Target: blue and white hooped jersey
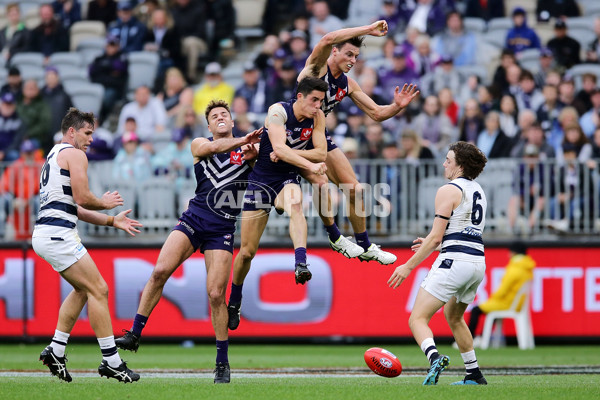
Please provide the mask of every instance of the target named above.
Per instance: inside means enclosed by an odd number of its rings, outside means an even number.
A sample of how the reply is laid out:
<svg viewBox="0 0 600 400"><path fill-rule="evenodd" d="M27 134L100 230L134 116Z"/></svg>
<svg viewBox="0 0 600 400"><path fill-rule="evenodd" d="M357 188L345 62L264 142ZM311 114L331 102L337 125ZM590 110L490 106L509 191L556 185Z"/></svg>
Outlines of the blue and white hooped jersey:
<svg viewBox="0 0 600 400"><path fill-rule="evenodd" d="M454 209L450 218L443 238L439 257L444 258L461 259L471 261L484 261L484 246L482 236L485 225L485 219L487 208L487 199L481 187L477 182L460 177L448 183L457 187L462 191L462 200L456 209Z"/></svg>
<svg viewBox="0 0 600 400"><path fill-rule="evenodd" d="M311 141L314 127L314 120L307 118L301 121L296 120L293 110L293 101L277 103L271 107L281 106L284 110L286 119L285 123L286 139L286 145L291 148L297 150L304 150ZM271 161L270 154L273 150L272 144L269 138L268 130L266 126L261 138L259 154L254 168L253 175L257 177L263 176L281 176L293 173L298 173L298 167L282 161L275 163Z"/></svg>
<svg viewBox="0 0 600 400"><path fill-rule="evenodd" d="M77 205L74 200L71 186L70 171L60 168L57 162L59 152L67 148L73 148L71 144L62 143L54 146L47 157L40 176L40 207L33 235L36 236L61 236L76 231L76 224L78 220L77 213Z"/></svg>
<svg viewBox="0 0 600 400"><path fill-rule="evenodd" d="M194 198L190 200L188 210L196 215L213 222L217 222L225 220L234 221L241 211L241 200L246 189L248 176L252 169L246 160L242 160L242 150L238 148L229 152L214 154L198 161L194 166L194 170L197 184ZM213 137L208 139L212 141Z"/></svg>

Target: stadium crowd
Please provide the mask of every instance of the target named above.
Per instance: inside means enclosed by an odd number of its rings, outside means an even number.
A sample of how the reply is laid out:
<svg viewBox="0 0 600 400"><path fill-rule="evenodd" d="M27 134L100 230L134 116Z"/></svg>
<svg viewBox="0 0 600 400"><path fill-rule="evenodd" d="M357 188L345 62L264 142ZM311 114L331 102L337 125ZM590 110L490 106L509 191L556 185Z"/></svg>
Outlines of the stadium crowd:
<svg viewBox="0 0 600 400"><path fill-rule="evenodd" d="M91 162L114 160L113 178L141 182L153 176L167 174L189 177L194 166L189 148L192 138L208 135L203 111L210 100L220 98L231 104L237 136L259 127L270 104L293 97L297 77L315 43L325 33L348 26L364 25L381 18L389 23L386 39L368 40L350 74L377 104L389 104L396 86L416 82L422 94L406 111L382 123L371 120L348 100L328 116L327 127L348 158L415 161L442 159L449 144L460 139L476 144L489 159L502 158L556 161L565 167L559 173L583 180L568 168L575 162L596 171L595 159L600 157L600 10L593 1L553 0L517 2L508 0L349 0L257 0L256 5L264 8L260 49L255 52L231 52L232 47L243 48L241 39L236 37L236 9L234 0L91 0L54 0L26 13L38 24L26 23L22 14L23 4L10 3L5 6L4 26L0 31L0 64L4 64L4 82L0 90L0 161L6 166L30 152L38 162L53 145L63 115L75 102L63 80L62 69L52 63L52 54L78 50L72 43L74 27L81 21L101 21L106 27L102 48L88 58L87 80L105 87L97 129L88 157ZM129 88L129 54L144 51L158 54L159 60L152 85ZM18 53L42 53L44 77L27 77L13 59ZM526 168L522 166L519 174L527 176ZM520 186L515 193L531 190Z"/></svg>

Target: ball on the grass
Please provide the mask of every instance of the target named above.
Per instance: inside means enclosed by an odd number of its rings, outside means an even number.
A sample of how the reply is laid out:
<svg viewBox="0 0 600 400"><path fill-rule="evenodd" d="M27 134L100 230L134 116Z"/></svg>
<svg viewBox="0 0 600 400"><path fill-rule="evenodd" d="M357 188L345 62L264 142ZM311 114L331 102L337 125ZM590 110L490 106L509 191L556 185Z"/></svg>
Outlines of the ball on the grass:
<svg viewBox="0 0 600 400"><path fill-rule="evenodd" d="M384 377L392 378L401 374L402 370L402 365L398 358L392 353L384 349L375 347L367 350L364 355L365 362L374 373Z"/></svg>

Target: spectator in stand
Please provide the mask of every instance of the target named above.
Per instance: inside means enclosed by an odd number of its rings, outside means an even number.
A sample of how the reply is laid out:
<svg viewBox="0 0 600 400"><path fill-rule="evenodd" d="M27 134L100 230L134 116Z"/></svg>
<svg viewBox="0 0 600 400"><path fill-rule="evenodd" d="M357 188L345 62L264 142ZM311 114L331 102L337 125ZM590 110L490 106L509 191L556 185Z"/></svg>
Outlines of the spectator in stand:
<svg viewBox="0 0 600 400"><path fill-rule="evenodd" d="M578 6L576 0L537 0L536 13L538 21L548 21L551 17L559 19L563 19L566 17L576 17L580 15L580 11Z"/></svg>
<svg viewBox="0 0 600 400"><path fill-rule="evenodd" d="M39 176L41 171L42 159L39 154L37 145L34 141L26 140L20 146L20 157L12 164L5 169L0 182L0 191L3 202L0 206L5 207L10 203L9 207L12 211L9 220L13 227L15 234L13 239L18 240L25 240L30 239L33 231L33 224L34 220L30 218L37 208L35 203L35 198L39 193ZM1 225L5 221L0 221Z"/></svg>
<svg viewBox="0 0 600 400"><path fill-rule="evenodd" d="M596 38L591 42L586 50L586 62L591 63L600 63L600 15L594 19L594 33L596 34Z"/></svg>
<svg viewBox="0 0 600 400"><path fill-rule="evenodd" d="M290 41L292 36L292 32L297 31L303 32L305 35L305 41L310 44L310 34L309 25L310 14L300 13L294 16L292 23L288 28L284 29L279 32L279 39L282 43L286 43ZM273 34L268 36L274 36Z"/></svg>
<svg viewBox="0 0 600 400"><path fill-rule="evenodd" d="M192 105L184 104L179 110L176 116L175 123L175 128L181 128L185 130L192 138L201 137L207 137L207 133L201 121L201 120L195 112Z"/></svg>
<svg viewBox="0 0 600 400"><path fill-rule="evenodd" d="M265 104L273 104L284 99L293 99L298 74L291 60L287 60L282 65L275 82L273 85L267 85L267 99Z"/></svg>
<svg viewBox="0 0 600 400"><path fill-rule="evenodd" d="M45 85L42 89L42 97L50 109L51 121L50 131L53 133L61 130L61 126L62 118L73 105L71 98L64 89L59 77L58 70L52 66L47 66L45 72Z"/></svg>
<svg viewBox="0 0 600 400"><path fill-rule="evenodd" d="M181 51L181 39L173 23L173 19L165 8L157 8L152 12L150 22L144 40L144 51L154 52L158 54L160 58L158 67L156 72L155 89L158 90L163 86L167 69L174 67L183 67Z"/></svg>
<svg viewBox="0 0 600 400"><path fill-rule="evenodd" d="M434 156L433 152L428 147L422 143L420 136L414 130L408 129L402 133L400 141L401 147L399 151L398 158L403 159L414 164L418 164L419 160L433 160Z"/></svg>
<svg viewBox="0 0 600 400"><path fill-rule="evenodd" d="M507 34L505 47L511 50L516 54L524 50L532 48L540 48L541 46L540 39L534 30L527 25L527 18L526 11L521 7L517 7L513 10L512 17L514 25Z"/></svg>
<svg viewBox="0 0 600 400"><path fill-rule="evenodd" d="M233 4L233 0L207 0L206 3L208 5L209 19L213 21L213 26L212 39L209 45L209 54L212 60L219 60L222 50L227 49L234 50L235 43L234 30L231 28L236 26L236 12Z"/></svg>
<svg viewBox="0 0 600 400"><path fill-rule="evenodd" d="M263 113L267 111L267 105L271 103L266 103L266 82L261 77L258 69L252 61L249 61L244 64L243 81L242 85L235 90L234 96L242 96L247 100L250 112L257 113Z"/></svg>
<svg viewBox="0 0 600 400"><path fill-rule="evenodd" d="M117 11L118 19L108 26L108 34L119 39L119 43L122 53L129 53L133 51L142 51L147 30L146 26L140 22L137 18L133 16L133 5L131 1L123 0L117 4L118 13Z"/></svg>
<svg viewBox="0 0 600 400"><path fill-rule="evenodd" d="M491 110L499 108L499 103L496 98L493 94L495 88L481 85L478 90L477 98L482 114L486 114Z"/></svg>
<svg viewBox="0 0 600 400"><path fill-rule="evenodd" d="M347 112L346 123L344 124L340 124L340 126L346 126L345 130L340 130L338 134L337 129L335 134L342 135L346 138L352 138L358 140L366 134L366 127L364 123L365 118L365 114L356 106L352 105Z"/></svg>
<svg viewBox="0 0 600 400"><path fill-rule="evenodd" d="M254 63L259 69L263 78L267 80L268 83L273 83L275 78L276 78L274 70L274 56L277 51L282 55L283 60L287 57L285 50L280 46L280 42L277 36L273 35L267 35L263 42L262 47L259 53L254 59ZM269 81L273 78L273 82Z"/></svg>
<svg viewBox="0 0 600 400"><path fill-rule="evenodd" d="M376 20L385 20L388 24L388 35L393 36L403 31L405 27L405 21L403 21L401 13L399 9L398 4L395 0L383 0L382 5L382 12L379 17L376 18Z"/></svg>
<svg viewBox="0 0 600 400"><path fill-rule="evenodd" d="M556 22L554 26L555 37L548 41L547 46L552 52L557 64L561 67L567 69L581 62L580 57L581 46L578 41L567 35L567 26L565 22L559 19Z"/></svg>
<svg viewBox="0 0 600 400"><path fill-rule="evenodd" d="M536 88L533 74L527 70L522 70L520 75L519 82L520 90L517 91L515 97L518 110L529 109L536 111L544 102L544 97L541 91Z"/></svg>
<svg viewBox="0 0 600 400"><path fill-rule="evenodd" d="M518 110L515 98L510 95L503 95L500 101L500 108L499 115L500 129L512 142L517 139L516 135L518 130L517 120Z"/></svg>
<svg viewBox="0 0 600 400"><path fill-rule="evenodd" d="M221 67L219 63L216 62L212 62L206 65L205 72L204 82L194 94L194 98L193 103L194 109L198 115L204 115L204 111L211 100L219 99L231 104L235 91L233 87L224 81L221 72Z"/></svg>
<svg viewBox="0 0 600 400"><path fill-rule="evenodd" d="M546 141L544 131L538 123L534 121L528 127L524 129L523 141L518 143L513 148L511 151L511 157L520 158L526 157L526 148L529 144L529 151L533 148L536 150L536 158L543 161L555 158L556 153L553 147Z"/></svg>
<svg viewBox="0 0 600 400"><path fill-rule="evenodd" d="M564 137L564 128L567 126L578 123L579 119L579 115L574 107L564 107L559 114L558 119L558 123L553 128L547 135L548 142L552 145L557 153L560 151L560 147L563 141Z"/></svg>
<svg viewBox="0 0 600 400"><path fill-rule="evenodd" d="M101 84L104 88L104 96L102 102L102 106L99 117L103 120L108 116L117 102L124 98L128 76L128 63L127 56L120 50L119 39L114 36L108 36L104 53L95 59L89 66L89 76L91 82Z"/></svg>
<svg viewBox="0 0 600 400"><path fill-rule="evenodd" d="M28 138L35 139L46 155L53 146L53 131L51 131L52 121L51 111L49 107L43 99L40 92L36 79L30 79L25 81L23 88L23 97L17 106L18 115L23 121L25 125Z"/></svg>
<svg viewBox="0 0 600 400"><path fill-rule="evenodd" d="M514 51L507 49L503 49L501 54L500 65L496 69L493 78L493 84L496 89L500 92L504 92L508 89L507 72L510 67L516 65L518 66L517 63Z"/></svg>
<svg viewBox="0 0 600 400"><path fill-rule="evenodd" d="M298 73L305 67L306 61L311 52L308 46L307 36L304 32L299 30L294 30L296 31L292 31L291 36L289 42L289 47L291 52L290 56L294 64L295 68Z"/></svg>
<svg viewBox="0 0 600 400"><path fill-rule="evenodd" d="M368 159L378 159L382 158L382 152L386 136L380 123L371 123L367 128L364 136L360 137L359 141L361 145L359 151L359 158Z"/></svg>
<svg viewBox="0 0 600 400"><path fill-rule="evenodd" d="M171 141L151 158L152 171L161 175L168 174L176 178L186 178L191 176L194 165L194 157L191 151L191 139L190 132L182 128L176 128L172 131Z"/></svg>
<svg viewBox="0 0 600 400"><path fill-rule="evenodd" d="M521 157L524 146L527 144L527 133L529 129L532 125L536 123L536 114L531 110L522 110L519 112L518 121L517 133L515 136L512 147L510 151L510 157Z"/></svg>
<svg viewBox="0 0 600 400"><path fill-rule="evenodd" d="M135 100L129 103L124 106L119 117L118 132L124 132L126 117L134 117L137 123L137 129L135 133L139 137L141 141L147 142L151 141L164 132L167 121L167 115L163 103L152 95L149 87L145 86L139 86L135 92Z"/></svg>
<svg viewBox="0 0 600 400"><path fill-rule="evenodd" d="M142 182L150 178L152 170L149 168L150 162L150 154L144 147L140 146L140 140L134 131L124 132L122 139L123 146L118 152L113 162L113 179L120 181L133 182Z"/></svg>
<svg viewBox="0 0 600 400"><path fill-rule="evenodd" d="M419 77L412 68L408 67L407 63L406 54L402 46L398 45L393 50L393 55L391 68L384 68L379 71L379 82L382 89L382 92L391 96L394 92L395 87L401 82L418 84L419 80Z"/></svg>
<svg viewBox="0 0 600 400"><path fill-rule="evenodd" d="M0 88L0 95L8 92L12 93L17 101L20 101L22 98L22 78L19 69L15 66L11 66L8 70L7 82Z"/></svg>
<svg viewBox="0 0 600 400"><path fill-rule="evenodd" d="M553 85L544 85L543 89L544 103L537 109L537 120L540 124L545 132L549 132L555 124L557 124L559 112L562 110L563 104L558 101L558 88Z"/></svg>
<svg viewBox="0 0 600 400"><path fill-rule="evenodd" d="M420 76L433 72L433 71L440 61L440 56L430 50L430 38L426 35L419 35L415 40L414 46L416 46L409 56L407 62L408 67L415 71Z"/></svg>
<svg viewBox="0 0 600 400"><path fill-rule="evenodd" d="M580 117L579 123L583 131L588 138L591 138L594 133L600 126L600 89L596 88L592 91L590 96L592 107L584 114Z"/></svg>
<svg viewBox="0 0 600 400"><path fill-rule="evenodd" d="M576 109L580 115L582 115L592 108L591 95L597 88L597 78L595 74L591 73L586 73L582 75L582 88L576 95L573 104Z"/></svg>
<svg viewBox="0 0 600 400"><path fill-rule="evenodd" d="M575 106L575 86L573 80L569 79L565 79L560 82L558 86L559 100L564 106Z"/></svg>
<svg viewBox="0 0 600 400"><path fill-rule="evenodd" d="M484 118L478 103L475 99L470 99L466 101L464 108L464 113L459 124L459 140L468 142L472 144L475 144L480 133L484 128Z"/></svg>
<svg viewBox="0 0 600 400"><path fill-rule="evenodd" d="M425 98L422 113L416 116L412 124L414 130L421 133L423 143L438 155L445 154L445 150L449 144L453 142L456 136L455 131L449 118L441 112L439 101L437 97L432 95Z"/></svg>
<svg viewBox="0 0 600 400"><path fill-rule="evenodd" d="M540 61L539 65L540 67L534 76L534 79L538 88L541 88L545 85L547 76L554 67L554 60L552 51L546 47L542 47L540 53Z"/></svg>
<svg viewBox="0 0 600 400"><path fill-rule="evenodd" d="M446 30L433 38L432 43L433 50L443 58L445 57L453 59L454 66L474 65L476 61L477 47L476 38L473 33L465 31L461 14L457 11L452 11L446 17Z"/></svg>
<svg viewBox="0 0 600 400"><path fill-rule="evenodd" d="M520 81L522 70L520 66L515 64L508 67L506 77L508 86L507 87L503 94L508 94L513 96L517 96L521 90Z"/></svg>
<svg viewBox="0 0 600 400"><path fill-rule="evenodd" d="M312 16L309 21L311 42L310 43L311 48L314 48L322 37L326 34L343 28L344 26L343 22L337 17L330 14L329 5L325 0L316 0L312 6Z"/></svg>
<svg viewBox="0 0 600 400"><path fill-rule="evenodd" d="M486 115L484 124L485 128L479 135L477 141L477 147L485 154L488 159L508 157L511 147L511 141L502 131L500 127L500 117L498 113L493 111Z"/></svg>
<svg viewBox="0 0 600 400"><path fill-rule="evenodd" d="M433 36L438 33L444 30L446 13L439 1L431 0L417 0L415 6L405 14L405 18L409 27L413 27L424 33L426 32L429 36Z"/></svg>
<svg viewBox="0 0 600 400"><path fill-rule="evenodd" d="M487 21L491 19L505 17L505 9L504 0L489 0L485 1L477 0L466 0L466 4L465 17L470 17L481 18Z"/></svg>
<svg viewBox="0 0 600 400"><path fill-rule="evenodd" d="M453 59L449 56L443 56L440 61L439 65L435 68L433 72L422 76L421 83L421 90L424 95L434 94L439 93L442 89L447 88L456 94L460 89L461 83L461 79L460 75L453 65Z"/></svg>
<svg viewBox="0 0 600 400"><path fill-rule="evenodd" d="M481 79L477 74L473 74L468 76L465 83L460 88L457 97L457 102L462 108L468 99L477 99L478 95L479 88L481 85Z"/></svg>
<svg viewBox="0 0 600 400"><path fill-rule="evenodd" d="M208 53L207 36L207 22L206 13L204 2L197 2L189 0L176 0L171 9L175 24L182 39L181 47L187 63L186 72L186 76L190 82L197 82L197 73L199 57Z"/></svg>
<svg viewBox="0 0 600 400"><path fill-rule="evenodd" d="M75 22L81 21L81 7L78 0L56 0L52 2L52 6L55 14L61 22L63 27L68 31Z"/></svg>
<svg viewBox="0 0 600 400"><path fill-rule="evenodd" d="M593 147L592 154L592 160L596 160L600 159L600 128L597 128L594 133L593 137L592 138L592 149Z"/></svg>
<svg viewBox="0 0 600 400"><path fill-rule="evenodd" d="M94 127L93 140L86 153L87 157L90 162L97 161L105 161L112 160L115 156L114 149L115 145L114 136L108 129L102 127L98 119L96 117Z"/></svg>
<svg viewBox="0 0 600 400"><path fill-rule="evenodd" d="M19 146L26 134L26 128L24 123L19 116L17 112L16 99L12 93L6 92L1 95L0 100L0 162L11 162L19 157Z"/></svg>
<svg viewBox="0 0 600 400"><path fill-rule="evenodd" d="M149 29L151 28L152 18L154 11L161 8L161 5L158 0L145 0L139 1L137 1L138 4L134 7L133 14L135 17Z"/></svg>
<svg viewBox="0 0 600 400"><path fill-rule="evenodd" d="M100 21L104 23L108 27L110 23L117 19L117 2L114 0L93 0L88 3L87 20L96 21Z"/></svg>
<svg viewBox="0 0 600 400"><path fill-rule="evenodd" d="M442 111L449 118L453 125L453 126L457 126L459 114L460 109L457 103L455 102L453 94L451 90L447 88L443 88L438 92L438 97Z"/></svg>
<svg viewBox="0 0 600 400"><path fill-rule="evenodd" d="M171 118L177 115L180 109L185 105L192 105L193 101L193 89L187 85L182 72L177 67L171 67L166 72L164 86L161 92L157 93L157 98L162 102L167 112L167 116Z"/></svg>
<svg viewBox="0 0 600 400"><path fill-rule="evenodd" d="M21 20L19 4L15 2L6 5L6 13L8 25L0 30L0 51L5 62L10 60L13 55L22 52L28 51L29 31Z"/></svg>
<svg viewBox="0 0 600 400"><path fill-rule="evenodd" d="M560 148L556 155L557 163L562 164L565 160L565 151L575 151L575 158L578 162L585 163L590 160L593 150L592 146L589 139L584 133L578 123L568 124L564 129L565 134Z"/></svg>
<svg viewBox="0 0 600 400"><path fill-rule="evenodd" d="M69 33L54 16L54 11L52 5L47 3L41 5L39 9L40 23L37 27L32 30L30 36L29 51L34 52L39 52L44 54L46 64L50 55L56 52L65 52L69 51Z"/></svg>
<svg viewBox="0 0 600 400"><path fill-rule="evenodd" d="M552 85L558 87L560 87L559 86L563 80L562 79L562 75L556 70L550 70L547 74L545 84Z"/></svg>

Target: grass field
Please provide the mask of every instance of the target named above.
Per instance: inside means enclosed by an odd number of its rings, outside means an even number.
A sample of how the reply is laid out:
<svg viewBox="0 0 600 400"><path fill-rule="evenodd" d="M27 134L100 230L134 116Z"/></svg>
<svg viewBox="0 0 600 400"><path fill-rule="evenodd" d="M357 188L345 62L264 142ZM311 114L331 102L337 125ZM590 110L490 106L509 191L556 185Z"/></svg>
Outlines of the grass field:
<svg viewBox="0 0 600 400"><path fill-rule="evenodd" d="M456 387L448 385L462 377L464 368L458 351L446 346L439 346L440 350L451 357L451 367L442 376L437 387L422 387L421 383L427 364L424 356L416 345L388 345L384 347L396 354L402 362L405 371L400 377L391 379L382 378L370 373L363 360L363 353L370 345L237 345L233 342L230 348L230 361L232 368L232 383L228 385L213 385L211 371L214 365L215 350L213 345L199 345L189 348L173 345L156 345L142 344L138 353L121 352L121 356L143 376L139 382L125 385L113 380L100 379L95 372L101 358L98 346L90 344L71 344L68 349L68 366L75 380L69 384L57 381L37 359L44 345L0 345L0 399L45 399L49 400L84 399L200 399L209 398L250 400L285 399L377 399L389 397L407 399L443 397L466 399L557 399L600 398L600 367L599 362L600 346L542 346L530 351L521 351L514 347L477 351L479 362L490 383L487 387ZM541 374L543 366L550 368L555 374ZM585 371L597 373L572 373Z"/></svg>

